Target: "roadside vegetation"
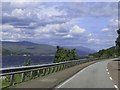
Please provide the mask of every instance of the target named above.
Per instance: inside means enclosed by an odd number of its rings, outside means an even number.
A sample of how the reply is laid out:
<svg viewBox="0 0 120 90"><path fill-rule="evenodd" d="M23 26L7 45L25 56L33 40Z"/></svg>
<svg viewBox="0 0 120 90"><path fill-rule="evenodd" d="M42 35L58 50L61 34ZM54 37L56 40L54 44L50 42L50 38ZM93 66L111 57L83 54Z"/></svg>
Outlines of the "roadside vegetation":
<svg viewBox="0 0 120 90"><path fill-rule="evenodd" d="M118 37L116 41L116 46L118 49L117 48L118 56L120 56L120 28L118 31L117 29Z"/></svg>
<svg viewBox="0 0 120 90"><path fill-rule="evenodd" d="M62 47L58 46L57 45L57 50L55 54L54 63L62 62L66 61L77 60L79 59L79 57L76 53L76 49L73 49L69 50L71 49L66 49Z"/></svg>
<svg viewBox="0 0 120 90"><path fill-rule="evenodd" d="M105 58L110 58L119 57L120 55L120 28L118 31L117 29L118 37L115 42L116 44L117 45L107 49L103 49L99 51L98 52L93 54L90 54L86 57L91 58L100 58L98 59Z"/></svg>

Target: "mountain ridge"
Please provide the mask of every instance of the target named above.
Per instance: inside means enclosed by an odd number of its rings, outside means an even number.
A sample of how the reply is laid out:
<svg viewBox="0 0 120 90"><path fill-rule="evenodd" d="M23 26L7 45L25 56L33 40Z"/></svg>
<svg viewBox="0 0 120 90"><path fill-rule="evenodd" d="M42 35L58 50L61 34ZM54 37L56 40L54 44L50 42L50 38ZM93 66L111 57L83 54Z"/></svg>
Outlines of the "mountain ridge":
<svg viewBox="0 0 120 90"><path fill-rule="evenodd" d="M6 41L2 41L2 45L3 53L4 56L6 52L8 56L11 52L13 55L25 55L23 54L32 55L49 55L53 54L51 55L55 54L56 50L56 47L51 45L45 44L40 44L27 41L14 42ZM88 48L87 48L80 46L79 47L75 46L70 46L72 47L66 46L68 47L64 46L62 47L70 49L76 48L77 55L78 54L81 56L87 55L95 52L95 51Z"/></svg>

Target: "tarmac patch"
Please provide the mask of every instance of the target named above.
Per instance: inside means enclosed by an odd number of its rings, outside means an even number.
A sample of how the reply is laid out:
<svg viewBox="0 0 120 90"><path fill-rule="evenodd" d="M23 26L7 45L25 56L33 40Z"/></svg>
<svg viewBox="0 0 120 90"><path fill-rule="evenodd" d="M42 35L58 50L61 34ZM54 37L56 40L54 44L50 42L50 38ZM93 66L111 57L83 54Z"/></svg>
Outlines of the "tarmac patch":
<svg viewBox="0 0 120 90"><path fill-rule="evenodd" d="M54 82L58 80L56 79L45 78L39 81L46 82Z"/></svg>

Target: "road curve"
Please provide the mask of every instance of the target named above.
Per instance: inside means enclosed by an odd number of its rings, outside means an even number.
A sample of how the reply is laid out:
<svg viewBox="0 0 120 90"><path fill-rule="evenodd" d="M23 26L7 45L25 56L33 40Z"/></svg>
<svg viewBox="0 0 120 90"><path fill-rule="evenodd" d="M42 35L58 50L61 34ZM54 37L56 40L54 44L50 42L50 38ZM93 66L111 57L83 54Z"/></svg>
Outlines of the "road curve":
<svg viewBox="0 0 120 90"><path fill-rule="evenodd" d="M114 83L113 83L111 79L110 81L110 76L108 75L106 70L107 66L107 65L110 60L104 60L106 61L102 61L91 65L87 67L81 71L79 72L75 75L61 84L56 87L57 88L116 88L114 87Z"/></svg>

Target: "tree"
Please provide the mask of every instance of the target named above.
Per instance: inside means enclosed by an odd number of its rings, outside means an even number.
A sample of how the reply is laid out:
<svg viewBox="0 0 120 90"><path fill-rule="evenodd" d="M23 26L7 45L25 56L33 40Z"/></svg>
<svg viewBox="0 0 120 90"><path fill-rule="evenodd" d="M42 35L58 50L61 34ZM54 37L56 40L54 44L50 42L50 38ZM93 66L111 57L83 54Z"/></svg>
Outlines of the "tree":
<svg viewBox="0 0 120 90"><path fill-rule="evenodd" d="M57 62L61 62L66 61L75 60L79 59L78 55L76 54L75 49L69 50L71 49L66 49L59 46L57 46L57 50L55 54L54 62L56 63Z"/></svg>
<svg viewBox="0 0 120 90"><path fill-rule="evenodd" d="M118 37L116 41L116 45L118 49L118 55L120 55L120 28L118 31L117 29Z"/></svg>
<svg viewBox="0 0 120 90"><path fill-rule="evenodd" d="M30 66L32 63L32 61L30 60L28 60L24 62L23 66Z"/></svg>

